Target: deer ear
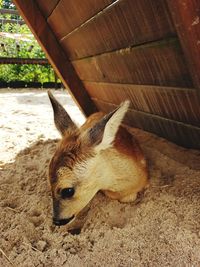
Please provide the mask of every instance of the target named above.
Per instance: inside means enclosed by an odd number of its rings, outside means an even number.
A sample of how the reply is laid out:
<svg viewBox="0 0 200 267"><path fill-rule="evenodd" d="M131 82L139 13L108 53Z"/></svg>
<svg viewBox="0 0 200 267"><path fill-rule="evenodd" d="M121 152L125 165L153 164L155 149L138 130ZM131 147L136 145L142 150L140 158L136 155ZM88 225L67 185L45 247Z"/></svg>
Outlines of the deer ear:
<svg viewBox="0 0 200 267"><path fill-rule="evenodd" d="M67 130L71 128L76 129L77 127L71 119L69 115L68 115L66 111L59 102L58 102L50 91L48 91L48 95L53 109L54 117L54 122L57 129L63 137Z"/></svg>
<svg viewBox="0 0 200 267"><path fill-rule="evenodd" d="M92 145L96 145L96 146L95 150L98 151L103 150L107 148L112 146L114 140L118 130L128 109L130 102L128 99L127 101L123 102L118 108L106 115L94 126L87 132L87 140L89 140L89 144Z"/></svg>

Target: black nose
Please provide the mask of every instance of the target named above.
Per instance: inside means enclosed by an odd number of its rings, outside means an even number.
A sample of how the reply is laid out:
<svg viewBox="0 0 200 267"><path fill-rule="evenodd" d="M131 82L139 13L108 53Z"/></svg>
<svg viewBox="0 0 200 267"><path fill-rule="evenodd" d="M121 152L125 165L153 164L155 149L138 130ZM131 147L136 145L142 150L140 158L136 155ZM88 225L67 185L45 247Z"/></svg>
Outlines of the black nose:
<svg viewBox="0 0 200 267"><path fill-rule="evenodd" d="M53 218L53 223L57 226L65 225L66 224L70 222L74 217L73 215L72 217L65 219L61 219Z"/></svg>

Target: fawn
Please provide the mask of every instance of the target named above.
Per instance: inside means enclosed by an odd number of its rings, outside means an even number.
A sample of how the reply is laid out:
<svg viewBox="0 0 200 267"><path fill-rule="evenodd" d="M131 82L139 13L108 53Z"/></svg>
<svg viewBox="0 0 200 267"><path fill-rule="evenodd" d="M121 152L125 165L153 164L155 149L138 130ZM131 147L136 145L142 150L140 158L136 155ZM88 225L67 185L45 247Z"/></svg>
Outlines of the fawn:
<svg viewBox="0 0 200 267"><path fill-rule="evenodd" d="M50 91L48 91L49 98L53 108L55 125L62 137L54 155L49 164L49 178L52 192L53 204L53 223L56 225L64 225L72 222L76 217L87 205L100 189L107 196L113 199L119 200L121 202L129 202L133 201L137 198L137 194L148 186L148 178L147 163L138 143L131 133L130 134L126 128L121 125L123 119L129 107L129 101L123 102L118 108L106 115L101 112L92 114L80 128L75 125L65 110L61 105L54 97Z"/></svg>

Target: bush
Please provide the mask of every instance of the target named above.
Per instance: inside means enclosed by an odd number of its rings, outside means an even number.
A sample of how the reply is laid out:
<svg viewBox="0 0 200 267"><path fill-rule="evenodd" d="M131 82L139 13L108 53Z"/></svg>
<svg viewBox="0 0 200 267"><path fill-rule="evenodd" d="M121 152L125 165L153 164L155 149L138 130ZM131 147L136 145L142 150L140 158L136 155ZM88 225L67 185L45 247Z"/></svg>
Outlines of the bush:
<svg viewBox="0 0 200 267"><path fill-rule="evenodd" d="M14 38L14 39L6 37L0 37L0 57L6 57L29 58L45 58L45 54L41 49L34 37L31 33L27 25L23 25L6 23L0 23L0 30L1 32L21 34L21 39ZM0 65L0 81L3 82L17 81L34 82L42 82L40 83L49 82L54 82L54 72L50 65L26 65L8 64L6 65ZM0 8L14 9L15 8L13 4L10 0L0 0ZM0 19L16 19L16 15L5 14L1 14ZM19 15L17 19L22 19Z"/></svg>

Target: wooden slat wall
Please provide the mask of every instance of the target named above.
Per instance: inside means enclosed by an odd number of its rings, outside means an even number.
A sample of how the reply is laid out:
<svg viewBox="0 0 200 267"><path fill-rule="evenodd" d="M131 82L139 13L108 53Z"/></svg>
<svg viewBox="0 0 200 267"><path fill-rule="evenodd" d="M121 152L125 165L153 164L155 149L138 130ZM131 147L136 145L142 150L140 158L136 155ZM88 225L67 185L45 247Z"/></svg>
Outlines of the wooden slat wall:
<svg viewBox="0 0 200 267"><path fill-rule="evenodd" d="M60 0L53 0L49 1L45 0L40 0L36 2L38 3L36 4L40 7L39 8L42 12L45 18L48 18L51 14Z"/></svg>
<svg viewBox="0 0 200 267"><path fill-rule="evenodd" d="M183 54L178 41L175 39L166 40L136 47L126 49L80 60L73 61L72 63L82 81L107 82L128 83L150 85L162 85L166 86L191 87L192 83Z"/></svg>
<svg viewBox="0 0 200 267"><path fill-rule="evenodd" d="M63 47L70 59L75 59L103 53L110 51L135 45L176 35L165 1L161 0L120 0L86 23L70 34L60 40Z"/></svg>
<svg viewBox="0 0 200 267"><path fill-rule="evenodd" d="M172 120L176 120L199 127L200 127L200 113L199 102L196 90L192 89L172 87L146 86L142 85L124 84L99 83L91 82L84 82L85 87L94 101L102 101L118 105L127 98L131 100L131 109L137 110L165 117Z"/></svg>
<svg viewBox="0 0 200 267"><path fill-rule="evenodd" d="M154 133L158 135L168 139L172 141L176 141L177 144L190 148L196 148L200 149L200 128L185 124L179 122L154 115L147 113L130 109L125 119L126 123L131 126L143 129ZM95 103L100 110L104 110L105 112L109 112L115 108L116 108L116 105L101 101L97 101L94 99Z"/></svg>
<svg viewBox="0 0 200 267"><path fill-rule="evenodd" d="M200 72L199 66L200 58L198 58L200 45L198 44L200 29L197 25L199 16L200 4L198 0L103 0L36 0L38 7L43 14L47 24L56 38L59 50L69 60L81 82L81 90L75 89L76 98L81 102L80 90L87 94L100 110L107 112L113 109L122 101L128 98L131 100L131 107L126 120L130 125L150 131L187 147L200 148L200 99L196 89L199 88ZM67 74L69 68L62 63L59 67L64 77L66 74L66 81L73 89L73 76L70 80L71 74ZM43 31L38 22L34 24L37 29L36 34L46 40L46 46L51 42L46 31ZM59 66L59 60L55 60L55 65ZM14 0L19 3L23 0ZM89 108L84 105L85 110Z"/></svg>
<svg viewBox="0 0 200 267"><path fill-rule="evenodd" d="M186 58L195 86L198 90L200 96L200 0L167 0L177 31L179 38L185 54Z"/></svg>
<svg viewBox="0 0 200 267"><path fill-rule="evenodd" d="M54 32L59 40L61 39L79 26L86 21L108 6L113 2L117 0L70 0L66 1L64 0L60 0L60 1L48 19L48 22Z"/></svg>

